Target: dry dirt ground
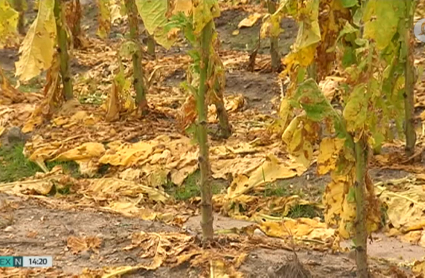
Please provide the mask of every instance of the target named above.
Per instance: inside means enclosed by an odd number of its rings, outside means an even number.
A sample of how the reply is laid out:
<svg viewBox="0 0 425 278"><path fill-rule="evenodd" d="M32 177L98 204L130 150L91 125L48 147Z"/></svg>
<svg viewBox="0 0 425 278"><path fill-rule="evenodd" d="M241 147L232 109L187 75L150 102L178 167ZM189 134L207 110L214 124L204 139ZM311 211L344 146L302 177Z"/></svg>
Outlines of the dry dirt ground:
<svg viewBox="0 0 425 278"><path fill-rule="evenodd" d="M54 262L54 268L62 272L62 278L80 274L83 268L100 268L104 266L134 265L140 262L138 250L122 251L123 247L130 245L132 233L137 231L156 232L179 231L179 228L173 227L157 222L152 222L94 210L60 210L52 208L36 198L23 198L0 194L0 229L0 255L52 255ZM271 73L246 72L242 69L226 73L227 83L226 94L236 94L241 93L248 99L248 109L255 108L265 113L273 111L272 99L279 96L279 88L275 81L275 75ZM370 264L376 277L412 277L408 270L399 269L391 263L422 258L425 253L425 249L377 234L374 242L369 245ZM355 277L355 263L348 253L335 254L308 250L296 250L299 260L311 273L313 277L339 278ZM273 250L260 248L251 252L240 269L247 277L291 277L284 273L284 266L294 261L293 251L287 250ZM232 35L238 23L248 13L241 10L230 10L223 13L216 23L224 49L251 51L256 45L258 35L259 23L253 28L243 29L237 37ZM301 177L283 181L291 190L304 192L307 198L319 200L322 190L330 178L316 176L313 168ZM68 250L66 240L71 235L84 236L96 236L103 239L99 254L84 252L75 256ZM198 277L198 270L183 265L174 269L163 267L154 271L141 271L124 276L126 277ZM281 35L282 54L287 53L296 33L296 26L293 21L286 20L281 23L286 32ZM14 71L14 63L17 59L17 50L1 50L0 55L0 64L5 70ZM215 228L222 229L247 226L249 223L215 215ZM405 176L405 172L374 169L371 174L375 181L397 178ZM84 7L85 25L91 25L87 33L94 33L96 9L91 5ZM199 216L191 218L185 225L187 230L199 232ZM183 73L177 73L166 81L170 84L177 84L184 79ZM267 53L267 42L263 42L261 52ZM42 274L38 277L58 277L59 274L51 275ZM344 245L349 246L349 241Z"/></svg>
<svg viewBox="0 0 425 278"><path fill-rule="evenodd" d="M0 194L1 212L0 224L3 231L0 235L0 254L6 255L43 256L53 256L54 268L62 273L63 277L69 277L80 274L84 268L96 269L105 266L135 265L140 262L139 254L140 250L123 251L124 247L131 245L131 235L135 232L173 232L182 230L157 222L145 221L134 218L129 218L114 214L92 210L73 210L67 211L49 208L44 203L32 198L26 199ZM376 234L374 243L369 244L370 263L377 277L404 277L402 276L392 276L391 272L395 267L391 262L395 263L410 260L419 259L424 255L424 250L417 246L412 246L387 237L381 234ZM337 254L308 250L296 250L298 257L301 262L311 273L313 277L355 277L355 264L349 253L341 253ZM293 251L260 248L252 251L240 269L248 277L288 277L283 273L279 276L273 276L279 268L294 261ZM85 251L75 256L67 247L67 240L68 236L95 236L101 239L102 243L99 254ZM126 277L190 277L197 277L198 270L189 268L186 264L173 269L162 267L155 271L141 271L124 276ZM215 229L222 229L247 226L251 223L215 215ZM198 231L200 217L192 217L186 224L185 231ZM46 277L56 277L47 275Z"/></svg>

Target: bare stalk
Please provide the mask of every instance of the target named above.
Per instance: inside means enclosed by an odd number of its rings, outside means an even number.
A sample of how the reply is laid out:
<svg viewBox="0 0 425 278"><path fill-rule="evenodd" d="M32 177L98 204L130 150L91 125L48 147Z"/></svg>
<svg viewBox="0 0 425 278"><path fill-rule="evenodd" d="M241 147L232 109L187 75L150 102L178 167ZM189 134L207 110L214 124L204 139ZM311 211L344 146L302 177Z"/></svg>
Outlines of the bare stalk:
<svg viewBox="0 0 425 278"><path fill-rule="evenodd" d="M129 25L130 33L130 39L136 44L137 48L136 52L132 55L133 68L134 86L136 93L136 103L141 114L145 114L148 107L146 97L146 87L144 83L143 75L142 60L142 52L139 40L138 15L137 8L135 4L134 0L126 0L125 2Z"/></svg>
<svg viewBox="0 0 425 278"><path fill-rule="evenodd" d="M271 46L270 44L271 63L272 71L277 72L279 72L282 68L281 59L279 51L279 37L270 36L270 40ZM267 3L268 10L269 14L274 14L276 11L276 1L274 0L268 0Z"/></svg>
<svg viewBox="0 0 425 278"><path fill-rule="evenodd" d="M60 72L63 86L63 90L64 94L66 100L69 100L73 98L73 89L72 80L70 72L69 58L68 49L68 38L67 33L65 27L65 19L63 13L62 4L62 0L55 0L54 11L55 18L56 22L57 36L58 49L60 60Z"/></svg>
<svg viewBox="0 0 425 278"><path fill-rule="evenodd" d="M17 24L19 34L24 35L25 35L25 14L24 1L22 0L14 0L14 9L19 13L18 22L18 26Z"/></svg>
<svg viewBox="0 0 425 278"><path fill-rule="evenodd" d="M412 37L412 31L413 21L415 6L415 0L406 0L406 6L407 16L404 31L404 39L403 43L407 51L407 55L405 63L405 91L404 95L405 113L405 127L406 145L405 149L407 156L411 156L414 154L414 150L416 142L416 134L414 126L414 85L416 81L415 78L413 48L414 41Z"/></svg>
<svg viewBox="0 0 425 278"><path fill-rule="evenodd" d="M368 278L367 245L366 213L366 195L365 191L366 183L367 164L368 150L366 138L362 137L354 146L356 157L356 179L354 188L356 207L355 231L354 240L356 250L357 278Z"/></svg>
<svg viewBox="0 0 425 278"><path fill-rule="evenodd" d="M212 203L212 190L210 180L209 146L208 144L207 127L207 113L206 96L208 89L207 81L208 75L208 68L210 61L210 52L212 40L213 28L213 21L211 21L203 28L201 36L201 46L200 79L199 88L196 97L196 103L198 115L198 130L197 134L200 153L198 160L201 174L200 184L201 194L201 225L203 236L203 243L213 240L213 226Z"/></svg>

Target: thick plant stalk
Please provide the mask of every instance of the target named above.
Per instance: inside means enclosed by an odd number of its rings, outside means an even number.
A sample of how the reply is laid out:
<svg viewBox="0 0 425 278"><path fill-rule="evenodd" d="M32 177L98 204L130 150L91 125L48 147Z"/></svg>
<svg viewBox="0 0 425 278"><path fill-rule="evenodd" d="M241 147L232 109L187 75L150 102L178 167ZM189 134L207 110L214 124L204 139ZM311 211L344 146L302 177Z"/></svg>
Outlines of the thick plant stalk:
<svg viewBox="0 0 425 278"><path fill-rule="evenodd" d="M136 52L132 56L133 68L134 86L136 93L136 103L140 112L144 115L147 111L148 107L146 97L146 88L144 82L143 76L142 59L142 52L139 40L138 15L137 8L135 4L134 0L126 0L125 2L129 25L130 33L130 39L136 44L137 48Z"/></svg>
<svg viewBox="0 0 425 278"><path fill-rule="evenodd" d="M415 75L414 68L413 45L412 31L414 12L415 8L415 0L406 0L406 7L408 19L407 17L406 22L407 25L404 29L404 43L407 50L407 55L405 63L405 91L404 95L405 113L405 127L406 145L405 149L407 156L411 156L414 154L414 150L416 142L416 134L414 126L414 93Z"/></svg>
<svg viewBox="0 0 425 278"><path fill-rule="evenodd" d="M270 47L271 61L271 65L272 71L277 72L279 72L282 68L281 59L279 51L279 38L277 37L271 36L270 39L270 43L271 43ZM274 14L276 11L276 4L275 0L267 0L267 2L268 10L269 14Z"/></svg>
<svg viewBox="0 0 425 278"><path fill-rule="evenodd" d="M69 63L68 45L68 40L67 33L65 27L65 22L62 7L62 0L55 0L54 11L55 18L56 22L57 35L58 49L60 60L60 72L62 80L63 88L64 95L66 100L69 100L73 98L73 89Z"/></svg>
<svg viewBox="0 0 425 278"><path fill-rule="evenodd" d="M210 174L209 151L207 132L207 115L206 94L208 90L207 80L208 72L208 67L210 60L210 49L212 40L213 22L211 21L203 28L201 36L201 55L200 78L199 89L196 96L196 103L198 115L198 130L197 134L200 153L198 161L201 175L200 181L201 201L201 225L203 242L205 243L213 239L213 226L212 203L212 190L210 180Z"/></svg>
<svg viewBox="0 0 425 278"><path fill-rule="evenodd" d="M14 0L14 8L19 14L18 20L18 24L17 26L19 34L24 35L25 35L25 19L24 0Z"/></svg>
<svg viewBox="0 0 425 278"><path fill-rule="evenodd" d="M357 278L368 278L367 245L367 234L366 219L367 221L366 212L366 195L365 191L366 185L367 159L368 155L366 138L362 137L355 145L356 163L356 182L355 180L354 190L356 206L355 232L354 239L356 250Z"/></svg>

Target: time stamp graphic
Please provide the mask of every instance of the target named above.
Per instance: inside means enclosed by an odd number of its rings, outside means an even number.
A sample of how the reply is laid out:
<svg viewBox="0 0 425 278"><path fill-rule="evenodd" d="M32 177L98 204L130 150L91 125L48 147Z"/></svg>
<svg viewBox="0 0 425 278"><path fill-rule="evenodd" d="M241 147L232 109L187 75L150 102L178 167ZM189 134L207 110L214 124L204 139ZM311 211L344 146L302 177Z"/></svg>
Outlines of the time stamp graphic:
<svg viewBox="0 0 425 278"><path fill-rule="evenodd" d="M0 256L0 267L52 267L53 263L52 256Z"/></svg>

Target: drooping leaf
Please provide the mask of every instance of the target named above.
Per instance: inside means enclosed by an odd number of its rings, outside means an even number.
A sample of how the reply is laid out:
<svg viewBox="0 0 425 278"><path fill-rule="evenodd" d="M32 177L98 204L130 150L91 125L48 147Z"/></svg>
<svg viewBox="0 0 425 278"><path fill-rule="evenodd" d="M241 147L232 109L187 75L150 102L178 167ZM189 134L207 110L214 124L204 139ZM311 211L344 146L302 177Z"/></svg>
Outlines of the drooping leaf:
<svg viewBox="0 0 425 278"><path fill-rule="evenodd" d="M353 90L343 112L343 116L346 121L346 127L348 132L353 132L359 129L363 129L367 119L368 99L366 92L366 84L358 84Z"/></svg>
<svg viewBox="0 0 425 278"><path fill-rule="evenodd" d="M215 18L220 16L220 8L219 8L217 0L193 0L193 19L194 33L196 34L200 34L203 29L206 25L207 24Z"/></svg>
<svg viewBox="0 0 425 278"><path fill-rule="evenodd" d="M320 151L319 155L317 159L317 171L319 175L323 175L327 173L332 170L336 170L336 164L341 151L343 150L345 139L337 138L324 138L321 142L320 147Z"/></svg>
<svg viewBox="0 0 425 278"><path fill-rule="evenodd" d="M294 51L298 51L300 49L305 48L313 44L320 42L321 36L320 28L318 19L319 15L319 8L320 0L307 0L303 2L303 7L299 11L298 17L300 21L298 33L294 47Z"/></svg>
<svg viewBox="0 0 425 278"><path fill-rule="evenodd" d="M99 37L104 39L108 37L110 32L111 26L111 17L110 4L111 6L110 0L97 0L97 5L99 10L98 19L98 27L97 34Z"/></svg>
<svg viewBox="0 0 425 278"><path fill-rule="evenodd" d="M42 71L47 69L51 66L53 58L56 35L56 25L53 12L54 0L46 0L40 2L40 5L37 17L31 26L25 38L19 51L20 55L19 61L15 63L16 69L16 76L19 76L21 81L27 81L34 77L39 75Z"/></svg>
<svg viewBox="0 0 425 278"><path fill-rule="evenodd" d="M367 1L363 17L364 25L364 34L365 38L369 38L375 40L378 49L382 50L386 48L389 44L396 33L398 28L399 21L403 18L404 14L405 6L405 1L389 1L375 0Z"/></svg>
<svg viewBox="0 0 425 278"><path fill-rule="evenodd" d="M168 35L164 27L167 23L167 18L168 0L136 0L135 2L139 13L143 21L145 27L149 34L154 36L156 42L168 49L174 42L174 40L169 39Z"/></svg>
<svg viewBox="0 0 425 278"><path fill-rule="evenodd" d="M308 118L314 121L321 121L325 118L333 114L334 110L320 89L316 82L312 79L309 79L299 85L295 94L294 99L296 103L302 106L306 113Z"/></svg>
<svg viewBox="0 0 425 278"><path fill-rule="evenodd" d="M313 158L313 146L314 142L318 139L319 132L319 128L318 123L312 121L306 118L306 116L297 116L290 122L288 126L285 130L282 135L282 141L286 144L288 152L295 157L295 158L299 163L303 164L306 169L310 166Z"/></svg>

